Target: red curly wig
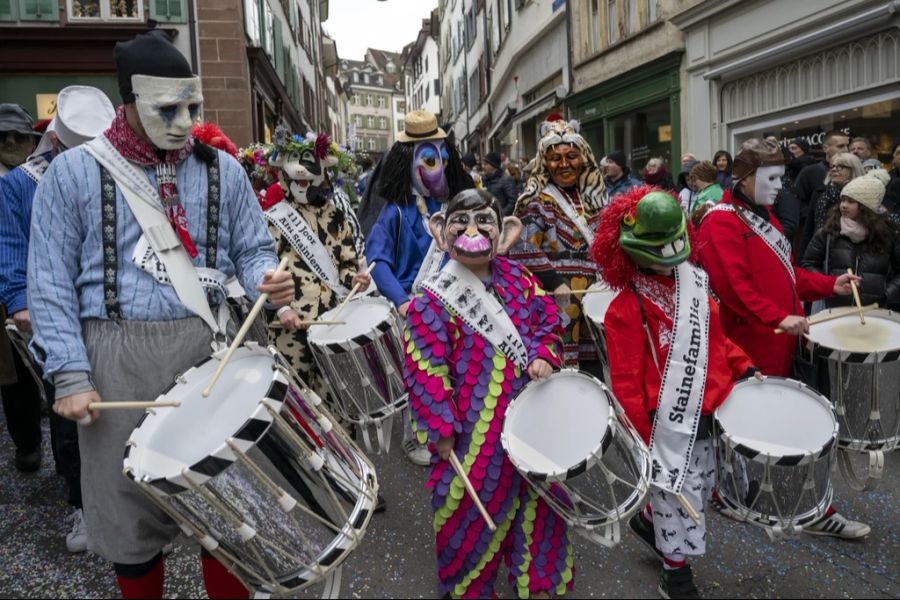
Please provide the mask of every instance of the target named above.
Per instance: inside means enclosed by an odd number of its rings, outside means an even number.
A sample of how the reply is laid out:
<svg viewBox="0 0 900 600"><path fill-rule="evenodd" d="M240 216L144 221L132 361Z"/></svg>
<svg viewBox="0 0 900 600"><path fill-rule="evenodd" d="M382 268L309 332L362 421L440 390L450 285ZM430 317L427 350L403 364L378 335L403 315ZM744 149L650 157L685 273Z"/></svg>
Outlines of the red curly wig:
<svg viewBox="0 0 900 600"><path fill-rule="evenodd" d="M672 193L657 186L640 185L632 188L614 198L611 204L604 209L595 233L595 237L590 251L593 259L597 265L602 279L614 290L620 290L629 286L640 268L619 245L620 225L624 217L629 214L634 219L637 205L642 198L651 192L660 191L668 193L677 203L677 199ZM688 219L687 226L688 237L691 245L690 261L697 262L697 249L693 227Z"/></svg>
<svg viewBox="0 0 900 600"><path fill-rule="evenodd" d="M238 148L224 133L215 123L210 122L196 123L192 128L192 136L203 143L223 151L236 158L238 153Z"/></svg>

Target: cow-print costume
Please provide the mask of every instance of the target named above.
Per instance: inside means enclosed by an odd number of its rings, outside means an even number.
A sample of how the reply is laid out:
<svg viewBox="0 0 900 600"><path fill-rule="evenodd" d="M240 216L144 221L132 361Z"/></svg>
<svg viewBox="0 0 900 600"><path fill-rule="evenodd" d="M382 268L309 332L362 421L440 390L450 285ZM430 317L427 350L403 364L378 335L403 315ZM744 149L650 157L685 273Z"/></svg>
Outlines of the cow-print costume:
<svg viewBox="0 0 900 600"><path fill-rule="evenodd" d="M330 202L321 207L297 203L285 198L293 206L329 251L338 270L341 283L348 289L352 288L354 277L357 273L358 259L354 237L343 211ZM275 226L270 224L269 229L276 243L276 249L280 259L288 255L290 259L288 269L292 274L295 286L295 294L290 306L302 320L314 320L321 314L337 306L340 300L337 294L312 271ZM290 330L282 328L269 328L269 343L274 345L311 389L333 406L335 399L314 362L308 343L306 330Z"/></svg>

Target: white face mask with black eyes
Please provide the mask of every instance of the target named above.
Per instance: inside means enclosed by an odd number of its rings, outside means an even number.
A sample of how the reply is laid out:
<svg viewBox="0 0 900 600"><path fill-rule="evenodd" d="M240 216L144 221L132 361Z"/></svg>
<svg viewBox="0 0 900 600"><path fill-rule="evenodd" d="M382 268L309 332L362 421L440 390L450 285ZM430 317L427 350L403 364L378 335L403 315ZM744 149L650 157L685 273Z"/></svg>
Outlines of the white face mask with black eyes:
<svg viewBox="0 0 900 600"><path fill-rule="evenodd" d="M782 178L784 174L784 166L763 166L758 168L756 172L755 189L755 204L762 206L770 206L774 204L777 197L778 193L782 188Z"/></svg>
<svg viewBox="0 0 900 600"><path fill-rule="evenodd" d="M182 147L190 137L193 123L198 117L203 100L200 77L184 78L167 78L142 75L132 75L132 89L136 99L135 103L138 114L147 136L157 148L165 150L176 150Z"/></svg>

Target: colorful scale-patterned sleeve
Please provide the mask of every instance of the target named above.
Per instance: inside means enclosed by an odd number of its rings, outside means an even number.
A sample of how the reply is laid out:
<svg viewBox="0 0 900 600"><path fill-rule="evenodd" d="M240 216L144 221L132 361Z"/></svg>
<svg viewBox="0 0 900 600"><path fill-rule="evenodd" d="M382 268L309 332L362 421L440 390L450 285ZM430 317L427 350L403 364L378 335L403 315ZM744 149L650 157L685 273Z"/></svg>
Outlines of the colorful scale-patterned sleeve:
<svg viewBox="0 0 900 600"><path fill-rule="evenodd" d="M460 334L451 323L450 314L437 299L425 292L414 297L409 310L404 333L405 355L405 377L415 429L420 442L437 442L439 438L457 434L462 431L461 421L453 402L454 386L449 363L452 341Z"/></svg>

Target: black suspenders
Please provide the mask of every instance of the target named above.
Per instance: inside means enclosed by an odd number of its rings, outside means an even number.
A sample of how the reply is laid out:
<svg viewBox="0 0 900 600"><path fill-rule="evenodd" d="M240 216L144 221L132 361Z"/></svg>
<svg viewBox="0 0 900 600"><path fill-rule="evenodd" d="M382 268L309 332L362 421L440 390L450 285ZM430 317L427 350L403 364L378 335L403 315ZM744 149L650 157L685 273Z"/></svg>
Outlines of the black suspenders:
<svg viewBox="0 0 900 600"><path fill-rule="evenodd" d="M116 188L115 180L103 166L99 164L100 172L102 229L104 276L104 301L107 315L110 319L118 321L122 318L117 292L118 262ZM218 153L214 151L212 158L207 164L208 186L207 209L206 268L216 269L217 259L218 232L220 217L220 177Z"/></svg>

